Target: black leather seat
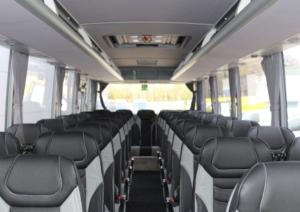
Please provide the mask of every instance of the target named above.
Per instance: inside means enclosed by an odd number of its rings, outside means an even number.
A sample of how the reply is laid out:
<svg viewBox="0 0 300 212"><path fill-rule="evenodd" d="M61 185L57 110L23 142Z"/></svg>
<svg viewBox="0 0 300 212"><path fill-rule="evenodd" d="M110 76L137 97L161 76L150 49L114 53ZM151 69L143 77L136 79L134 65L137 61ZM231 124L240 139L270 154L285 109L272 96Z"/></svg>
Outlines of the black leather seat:
<svg viewBox="0 0 300 212"><path fill-rule="evenodd" d="M75 115L62 115L55 118L58 119L64 119L69 122L70 126L70 127L74 127L74 126L83 122L83 121L79 116Z"/></svg>
<svg viewBox="0 0 300 212"><path fill-rule="evenodd" d="M283 212L298 212L300 207L300 192L299 194L300 186L299 180L300 172L300 162L272 162L270 163L263 163L255 165L240 181L232 194L232 198L228 206L227 212L258 212L262 211Z"/></svg>
<svg viewBox="0 0 300 212"><path fill-rule="evenodd" d="M0 211L3 212L79 212L85 212L85 199L84 190L75 165L71 159L62 156L52 155L16 155L14 156L5 156L0 158Z"/></svg>
<svg viewBox="0 0 300 212"><path fill-rule="evenodd" d="M213 118L210 124L211 126L215 126L226 127L226 125L228 121L232 121L233 120L232 117L216 116L218 117Z"/></svg>
<svg viewBox="0 0 300 212"><path fill-rule="evenodd" d="M78 169L79 174L86 192L86 212L104 212L104 187L102 170L100 156L100 151L98 150L98 146L94 138L89 134L82 132L52 132L50 133L45 133L38 138L34 146L34 154L42 154L59 155L71 158L75 163Z"/></svg>
<svg viewBox="0 0 300 212"><path fill-rule="evenodd" d="M114 178L115 174L114 155L111 138L110 137L110 132L108 128L103 125L92 123L81 123L83 124L78 124L73 128L67 130L72 131L79 131L87 133L94 137L98 145L98 147L101 153L101 159L103 171L104 183L105 187L104 188L104 203L107 207L110 212L114 211L116 198L115 191L115 182Z"/></svg>
<svg viewBox="0 0 300 212"><path fill-rule="evenodd" d="M36 124L43 124L47 126L51 131L61 132L66 130L70 125L68 121L64 119L41 119L43 120L39 120Z"/></svg>
<svg viewBox="0 0 300 212"><path fill-rule="evenodd" d="M10 133L6 132L0 132L0 156L16 154L19 154L20 152L20 145L16 138Z"/></svg>
<svg viewBox="0 0 300 212"><path fill-rule="evenodd" d="M197 162L199 158L200 153L203 147L206 143L208 139L216 137L234 137L231 131L225 128L216 126L196 126L191 128L187 131L185 136L184 141L181 152L180 163L180 181L179 192L177 187L177 192L174 192L174 196L177 201L179 196L179 203L180 211L188 212L192 209L191 206L190 201L192 198L194 180L194 176L196 172L197 166Z"/></svg>
<svg viewBox="0 0 300 212"><path fill-rule="evenodd" d="M300 161L300 139L298 136L297 139L296 137L290 147L288 152L286 152L286 160L289 161Z"/></svg>
<svg viewBox="0 0 300 212"><path fill-rule="evenodd" d="M225 212L232 191L243 175L257 163L268 162L272 161L272 155L269 147L263 142L257 139L249 138L234 137L232 138L213 138L208 140L204 145L197 164L197 170L194 183L194 211L201 212L207 211L216 212ZM193 203L185 198L184 207L182 211L187 211L188 205ZM258 211L260 210L248 210L251 212ZM247 198L252 199L249 195ZM239 211L244 212L244 209Z"/></svg>
<svg viewBox="0 0 300 212"><path fill-rule="evenodd" d="M6 131L9 132L15 136L18 140L20 144L22 150L20 151L23 153L28 153L32 152L32 147L38 137L41 135L41 134L52 131L45 125L41 124L17 124L8 128Z"/></svg>
<svg viewBox="0 0 300 212"><path fill-rule="evenodd" d="M198 118L203 121L205 125L210 125L213 119L219 116L220 116L220 115L208 113L199 113L197 117Z"/></svg>
<svg viewBox="0 0 300 212"><path fill-rule="evenodd" d="M280 153L288 152L290 147L290 146L295 138L293 132L286 128L281 127L269 126L261 126L259 127L253 127L249 130L248 135L248 137L260 139L269 145L272 151L275 155L275 160L278 160L283 155Z"/></svg>
<svg viewBox="0 0 300 212"><path fill-rule="evenodd" d="M254 121L242 120L229 120L228 122L227 120L226 128L227 128L233 132L235 137L247 137L249 131L252 127L259 126L259 124L258 123Z"/></svg>

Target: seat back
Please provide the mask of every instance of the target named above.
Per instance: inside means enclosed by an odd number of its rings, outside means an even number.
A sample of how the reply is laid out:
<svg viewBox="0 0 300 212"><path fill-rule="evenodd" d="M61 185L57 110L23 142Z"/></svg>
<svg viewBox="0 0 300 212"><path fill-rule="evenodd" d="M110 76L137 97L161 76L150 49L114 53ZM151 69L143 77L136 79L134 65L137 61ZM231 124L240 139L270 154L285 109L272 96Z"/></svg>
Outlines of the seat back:
<svg viewBox="0 0 300 212"><path fill-rule="evenodd" d="M101 160L103 169L104 185L105 185L104 190L104 203L107 207L109 211L114 211L115 203L115 182L114 178L115 174L114 165L114 154L109 129L105 126L100 124L92 123L81 123L83 124L78 124L73 128L68 131L79 131L87 133L93 136L98 144L98 147L101 153Z"/></svg>
<svg viewBox="0 0 300 212"><path fill-rule="evenodd" d="M70 127L75 126L75 125L83 122L83 121L79 116L75 115L62 115L55 118L58 119L64 119L69 122L70 126Z"/></svg>
<svg viewBox="0 0 300 212"><path fill-rule="evenodd" d="M180 162L180 183L179 192L180 190L179 202L181 210L179 211L187 211L187 212L191 210L191 202L193 190L194 178L195 171L197 167L197 162L199 158L200 153L204 145L208 139L216 137L233 137L232 132L225 128L216 126L197 126L190 128L187 132L185 136L184 141L182 148Z"/></svg>
<svg viewBox="0 0 300 212"><path fill-rule="evenodd" d="M34 146L34 153L36 154L59 155L71 158L75 163L77 168L84 187L86 192L86 212L102 212L104 207L104 187L100 155L97 144L94 138L90 135L86 133L82 132L51 132L49 133L45 133L38 138Z"/></svg>
<svg viewBox="0 0 300 212"><path fill-rule="evenodd" d="M245 211L258 212L262 211L283 212L283 211L290 212L295 212L299 211L300 205L300 192L299 194L300 187L299 178L294 176L300 176L300 162L274 162L270 163L263 163L255 165L252 169L247 172L237 186L231 196L231 200L228 206L227 212Z"/></svg>
<svg viewBox="0 0 300 212"><path fill-rule="evenodd" d="M227 128L233 132L235 137L247 137L249 131L252 127L259 126L259 124L258 123L254 121L242 120L228 120L225 127Z"/></svg>
<svg viewBox="0 0 300 212"><path fill-rule="evenodd" d="M0 132L0 156L8 155L19 154L20 152L20 145L16 138L10 133L6 132Z"/></svg>
<svg viewBox="0 0 300 212"><path fill-rule="evenodd" d="M68 121L64 119L41 119L43 120L39 120L36 124L43 124L47 126L51 131L61 132L67 129L70 125Z"/></svg>
<svg viewBox="0 0 300 212"><path fill-rule="evenodd" d="M11 133L12 134L17 138L19 142L22 147L32 147L38 137L42 134L48 132L50 132L50 130L46 125L40 124L17 124L8 128L6 131Z"/></svg>
<svg viewBox="0 0 300 212"><path fill-rule="evenodd" d="M0 211L3 212L55 212L85 212L85 201L83 188L74 162L70 159L62 156L52 155L17 155L15 156L5 156L0 158Z"/></svg>
<svg viewBox="0 0 300 212"><path fill-rule="evenodd" d="M273 153L277 154L278 153L288 152L290 147L290 146L295 138L294 134L289 129L281 127L269 126L261 126L257 127L253 127L249 130L248 135L248 137L260 139L269 145Z"/></svg>
<svg viewBox="0 0 300 212"><path fill-rule="evenodd" d="M272 161L272 155L269 147L263 142L259 140L251 138L243 138L239 137L227 138L211 138L204 145L197 164L197 169L194 184L194 211L225 212L231 193L238 182L239 182L241 177L254 165L258 163Z"/></svg>
<svg viewBox="0 0 300 212"><path fill-rule="evenodd" d="M226 127L227 122L233 120L232 117L216 116L218 117L213 118L210 124L210 125L215 126Z"/></svg>
<svg viewBox="0 0 300 212"><path fill-rule="evenodd" d="M151 146L151 129L153 122L153 117L154 119L156 115L154 111L152 110L139 110L136 117L136 123L138 127L140 134L140 138L139 136L141 146Z"/></svg>

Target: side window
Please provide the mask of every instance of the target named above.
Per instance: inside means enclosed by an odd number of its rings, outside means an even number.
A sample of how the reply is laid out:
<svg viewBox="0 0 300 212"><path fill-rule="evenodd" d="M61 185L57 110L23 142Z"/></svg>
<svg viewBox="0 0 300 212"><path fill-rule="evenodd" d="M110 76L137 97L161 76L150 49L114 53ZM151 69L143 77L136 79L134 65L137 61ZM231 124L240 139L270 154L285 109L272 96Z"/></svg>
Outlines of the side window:
<svg viewBox="0 0 300 212"><path fill-rule="evenodd" d="M269 97L268 92L266 78L261 65L262 58L256 58L249 61L244 61L246 62L239 66L240 73L241 91L242 115L242 120L251 120L259 122L260 125L265 126L271 126L271 117Z"/></svg>
<svg viewBox="0 0 300 212"><path fill-rule="evenodd" d="M74 85L75 73L71 71L66 71L64 80L63 85L62 105L61 110L61 114L64 115L69 115L72 113L72 109L73 91Z"/></svg>
<svg viewBox="0 0 300 212"><path fill-rule="evenodd" d="M224 116L230 116L230 103L231 105L230 91L229 82L228 71L225 71L217 73L218 94L218 97L220 114Z"/></svg>
<svg viewBox="0 0 300 212"><path fill-rule="evenodd" d="M47 118L51 118L51 113L52 99L54 80L54 66L47 63L42 62L35 58L29 57L28 68L27 72L25 88L23 100L23 123L34 123L41 119Z"/></svg>

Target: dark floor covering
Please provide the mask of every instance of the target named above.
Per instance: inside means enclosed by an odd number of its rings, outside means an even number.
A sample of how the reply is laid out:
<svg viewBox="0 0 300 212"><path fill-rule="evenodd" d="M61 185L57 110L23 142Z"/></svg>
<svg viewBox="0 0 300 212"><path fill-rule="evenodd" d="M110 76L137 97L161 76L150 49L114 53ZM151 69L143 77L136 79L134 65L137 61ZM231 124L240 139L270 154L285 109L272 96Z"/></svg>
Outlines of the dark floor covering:
<svg viewBox="0 0 300 212"><path fill-rule="evenodd" d="M160 180L160 176L159 172L149 171L135 171L133 175L133 182L130 188L130 199L127 203L127 212L166 212L166 206L163 198L162 187Z"/></svg>

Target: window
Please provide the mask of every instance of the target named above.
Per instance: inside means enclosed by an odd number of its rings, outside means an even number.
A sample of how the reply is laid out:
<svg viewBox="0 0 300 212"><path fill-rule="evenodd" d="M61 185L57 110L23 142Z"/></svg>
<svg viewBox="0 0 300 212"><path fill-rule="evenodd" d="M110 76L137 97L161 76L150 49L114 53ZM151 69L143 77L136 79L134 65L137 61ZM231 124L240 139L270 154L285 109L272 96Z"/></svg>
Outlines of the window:
<svg viewBox="0 0 300 212"><path fill-rule="evenodd" d="M0 86L0 94L1 98L0 107L0 131L4 131L5 129L5 123L6 105L7 88L8 72L9 68L10 50L1 46L0 47L0 77L1 81Z"/></svg>
<svg viewBox="0 0 300 212"><path fill-rule="evenodd" d="M63 84L63 90L62 101L61 114L64 115L68 115L72 114L72 107L73 91L75 75L75 72L69 71L66 70L65 76Z"/></svg>
<svg viewBox="0 0 300 212"><path fill-rule="evenodd" d="M192 94L184 84L149 84L146 86L144 86L145 90L142 90L142 84L109 84L103 92L103 97L104 103L109 110L114 111L121 109L131 109L135 115L140 109L151 109L158 113L163 109L182 110L189 110L192 98Z"/></svg>
<svg viewBox="0 0 300 212"><path fill-rule="evenodd" d="M250 60L243 64L239 66L240 73L241 91L242 115L242 120L250 120L259 122L260 125L265 126L271 126L271 118L270 105L267 86L266 78L261 65L262 58L256 58Z"/></svg>
<svg viewBox="0 0 300 212"><path fill-rule="evenodd" d="M299 93L300 71L300 45L297 46L284 51L285 67L286 90L287 98L287 103L288 123L288 128L293 131L296 136L300 136L300 98Z"/></svg>
<svg viewBox="0 0 300 212"><path fill-rule="evenodd" d="M230 93L229 80L228 71L225 71L217 73L217 77L218 93L218 98L220 114L221 114L224 116L231 116L230 110L230 106L231 102Z"/></svg>
<svg viewBox="0 0 300 212"><path fill-rule="evenodd" d="M54 66L47 63L42 62L34 58L30 57L29 58L28 68L27 72L25 88L23 100L23 123L34 123L41 119L51 118L52 106L53 85L54 81Z"/></svg>
<svg viewBox="0 0 300 212"><path fill-rule="evenodd" d="M209 78L208 78L204 80L205 92L205 96L206 100L205 98L206 106L206 112L212 112L212 106L211 97L211 93L209 81Z"/></svg>

